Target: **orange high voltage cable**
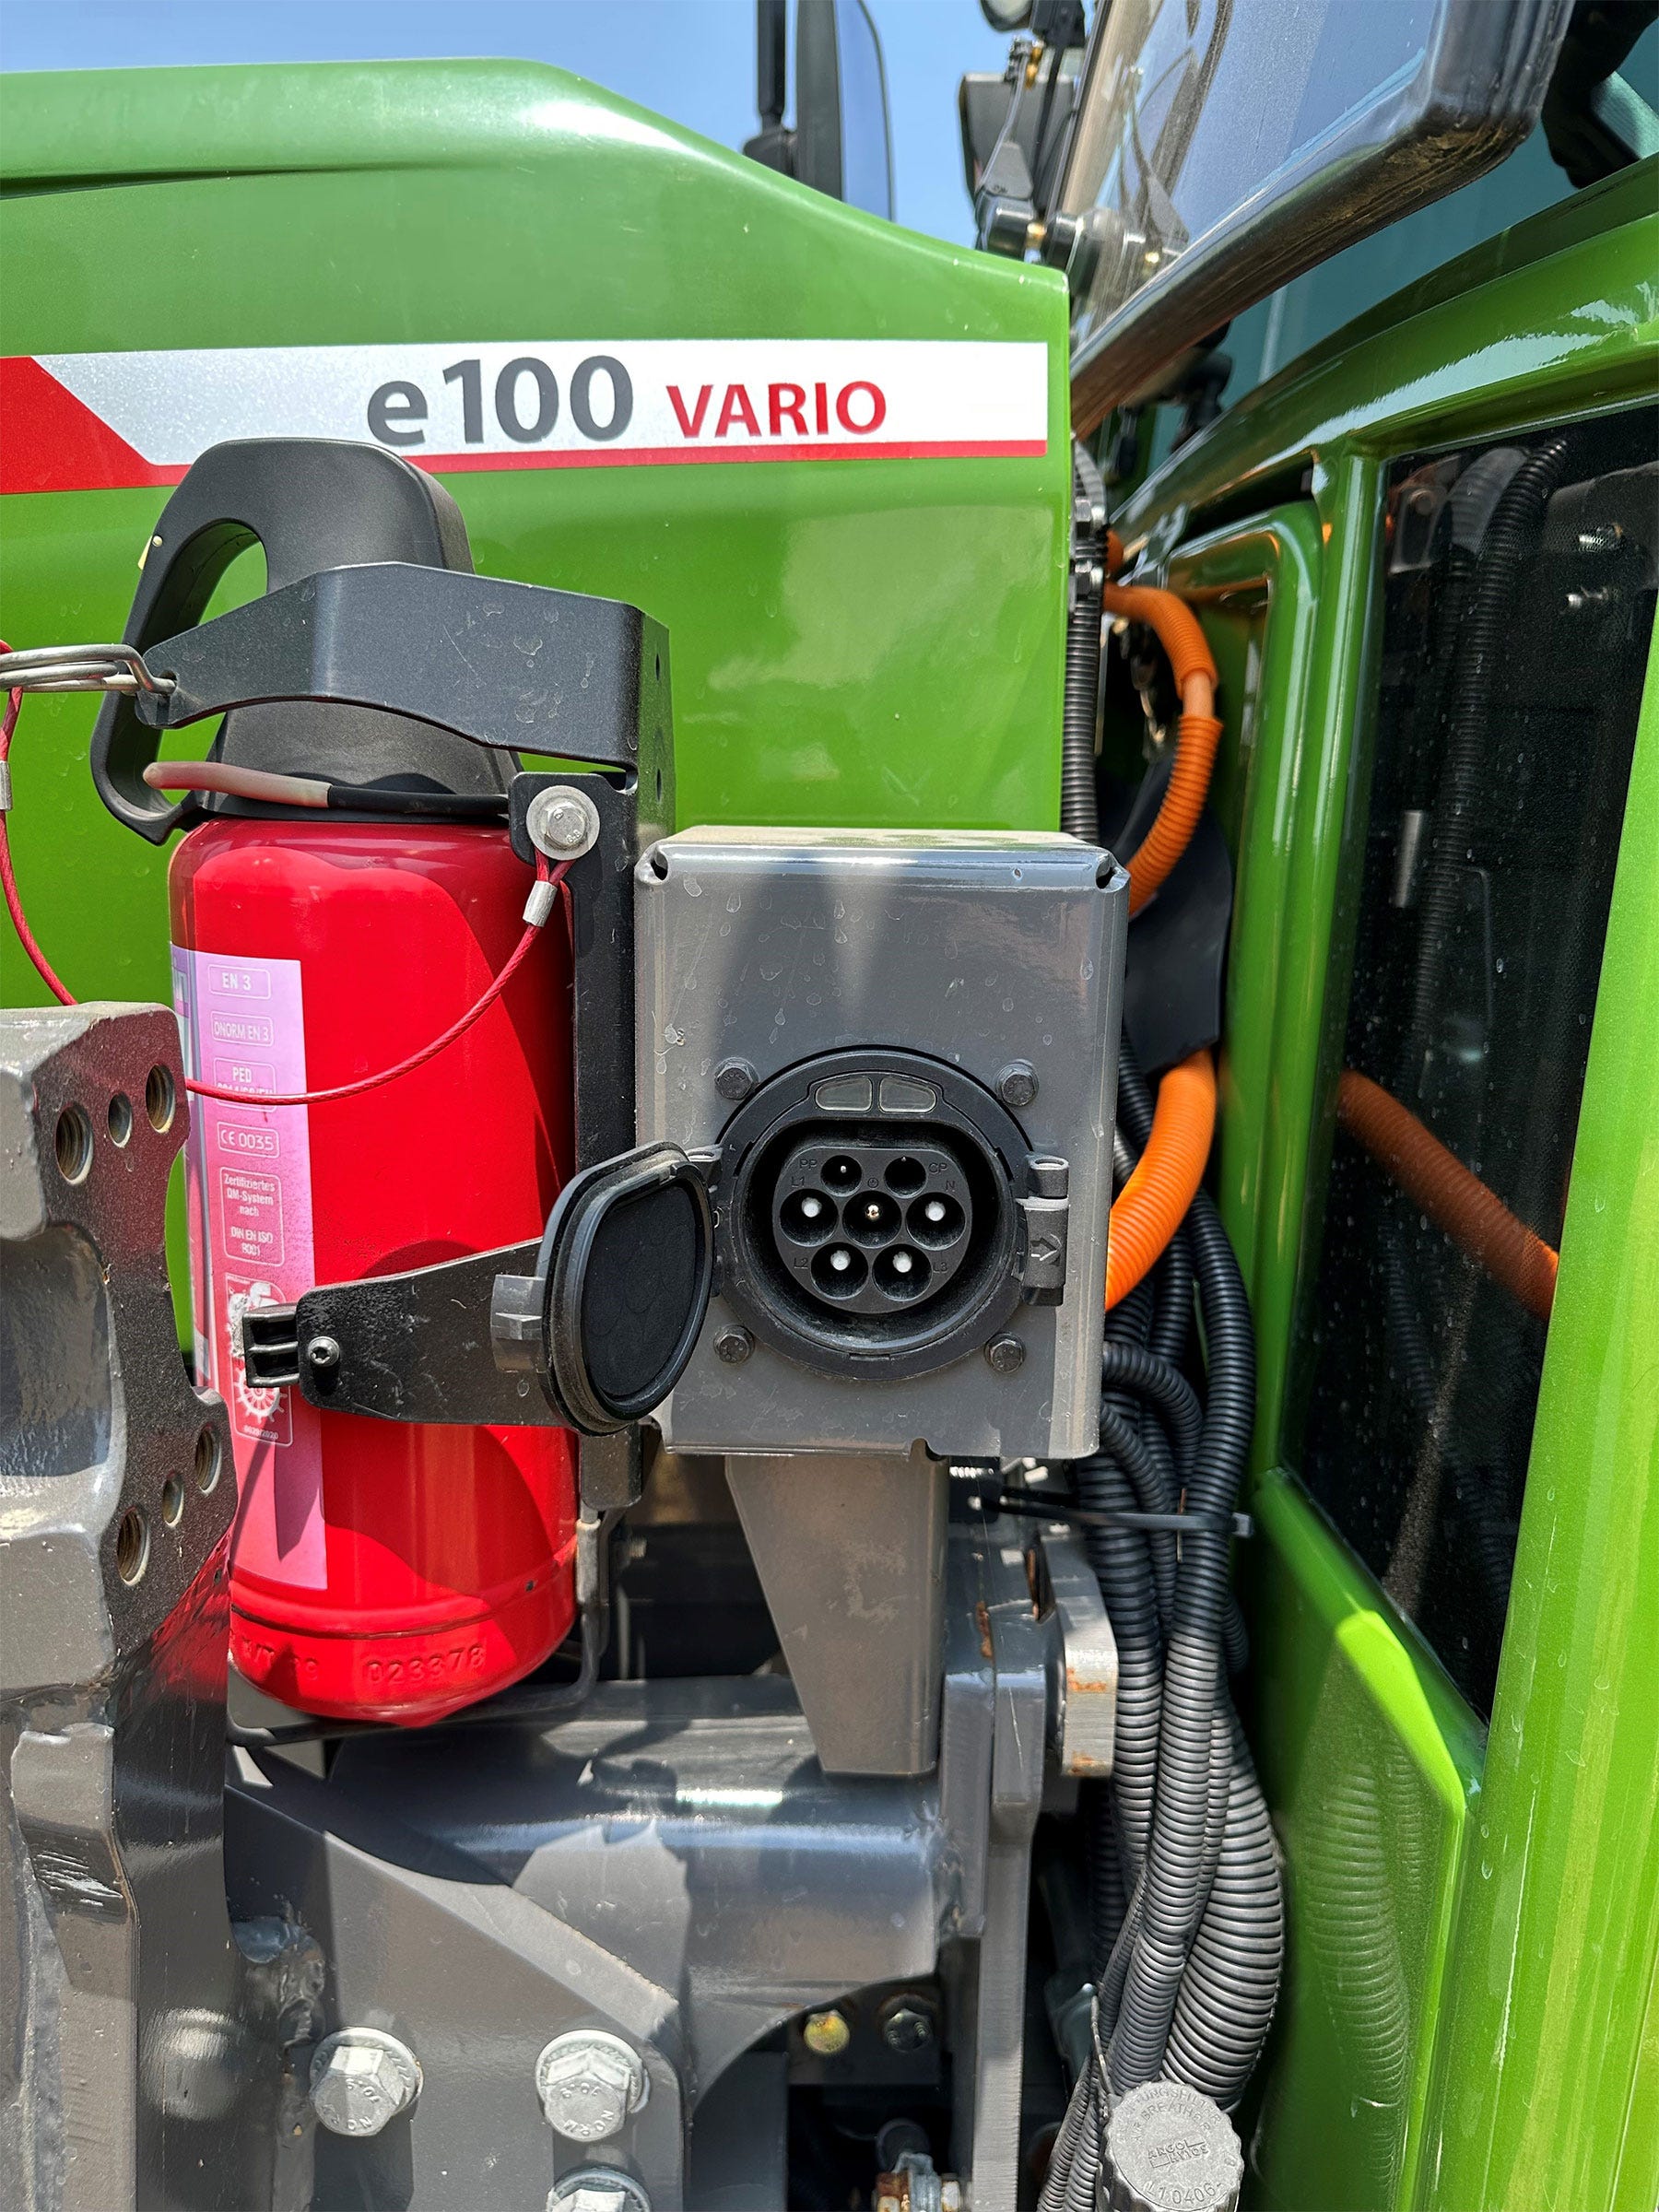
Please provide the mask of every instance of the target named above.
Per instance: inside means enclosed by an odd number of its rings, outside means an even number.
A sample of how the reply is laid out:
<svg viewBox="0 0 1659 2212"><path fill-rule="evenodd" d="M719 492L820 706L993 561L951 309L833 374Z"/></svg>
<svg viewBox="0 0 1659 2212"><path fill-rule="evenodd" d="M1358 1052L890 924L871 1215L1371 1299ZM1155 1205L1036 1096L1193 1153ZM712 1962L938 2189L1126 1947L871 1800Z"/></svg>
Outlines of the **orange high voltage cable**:
<svg viewBox="0 0 1659 2212"><path fill-rule="evenodd" d="M1136 913L1165 881L1191 841L1206 801L1222 725L1214 713L1217 668L1198 620L1182 598L1162 588L1109 583L1102 590L1102 609L1109 615L1146 623L1157 635L1168 657L1182 702L1173 770L1158 814L1142 844L1125 863L1130 877L1130 912ZM1108 560L1122 559L1121 547L1110 537Z"/></svg>
<svg viewBox="0 0 1659 2212"><path fill-rule="evenodd" d="M1557 1251L1543 1241L1503 1205L1496 1194L1456 1159L1406 1106L1371 1079L1349 1068L1340 1075L1337 1106L1338 1124L1379 1162L1424 1213L1535 1315L1547 1320L1551 1312L1559 1263Z"/></svg>
<svg viewBox="0 0 1659 2212"><path fill-rule="evenodd" d="M1201 1049L1168 1071L1159 1083L1151 1130L1141 1158L1110 1210L1105 1303L1110 1310L1135 1288L1163 1253L1184 1218L1199 1187L1213 1137L1217 1100L1216 1072L1208 1051Z"/></svg>

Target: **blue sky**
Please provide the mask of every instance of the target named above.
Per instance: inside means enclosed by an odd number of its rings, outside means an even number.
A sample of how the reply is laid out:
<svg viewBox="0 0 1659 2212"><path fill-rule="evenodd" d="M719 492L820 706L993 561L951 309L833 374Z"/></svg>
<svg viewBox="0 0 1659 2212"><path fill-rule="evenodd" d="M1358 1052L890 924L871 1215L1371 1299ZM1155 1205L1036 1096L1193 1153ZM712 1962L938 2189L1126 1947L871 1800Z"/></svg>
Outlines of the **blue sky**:
<svg viewBox="0 0 1659 2212"><path fill-rule="evenodd" d="M0 0L0 67L16 70L460 55L538 59L564 66L727 146L738 146L754 129L754 0ZM1008 41L989 30L974 0L867 0L885 51L893 130L898 218L912 227L964 241L971 236L971 216L961 172L955 88L965 70L1002 67Z"/></svg>

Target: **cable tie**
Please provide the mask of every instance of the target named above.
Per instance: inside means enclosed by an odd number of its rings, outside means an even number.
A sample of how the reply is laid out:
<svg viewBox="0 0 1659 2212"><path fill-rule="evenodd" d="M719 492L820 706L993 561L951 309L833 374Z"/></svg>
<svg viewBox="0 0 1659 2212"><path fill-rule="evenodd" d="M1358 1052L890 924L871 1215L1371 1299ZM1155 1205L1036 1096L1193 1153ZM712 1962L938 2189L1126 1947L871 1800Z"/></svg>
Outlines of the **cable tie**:
<svg viewBox="0 0 1659 2212"><path fill-rule="evenodd" d="M1162 1512L1126 1508L1088 1508L1068 1500L1047 1500L1029 1491L1003 1492L998 1500L998 1510L1045 1519L1075 1521L1082 1525L1118 1528L1148 1533L1206 1533L1244 1540L1253 1536L1254 1525L1251 1514L1241 1511L1210 1513L1183 1511Z"/></svg>

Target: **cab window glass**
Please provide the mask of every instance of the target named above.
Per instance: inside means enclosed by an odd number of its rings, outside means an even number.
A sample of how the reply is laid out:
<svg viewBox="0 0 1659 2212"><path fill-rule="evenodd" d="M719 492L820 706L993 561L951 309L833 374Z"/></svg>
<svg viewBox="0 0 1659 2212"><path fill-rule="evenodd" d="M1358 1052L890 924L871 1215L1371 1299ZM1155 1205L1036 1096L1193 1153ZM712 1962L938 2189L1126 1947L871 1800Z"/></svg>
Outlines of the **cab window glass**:
<svg viewBox="0 0 1659 2212"><path fill-rule="evenodd" d="M1397 465L1387 497L1382 629L1363 845L1335 941L1354 944L1321 1249L1302 1313L1301 1472L1314 1497L1428 1639L1474 1708L1490 1712L1629 773L1653 621L1659 535L1659 418L1646 412Z"/></svg>
<svg viewBox="0 0 1659 2212"><path fill-rule="evenodd" d="M1501 166L1432 205L1352 245L1236 317L1220 343L1229 372L1215 399L1200 403L1202 412L1231 406L1324 338L1414 281L1614 171L1628 157L1645 158L1659 152L1659 22L1644 29L1613 72L1594 85L1563 89L1548 116ZM1190 401L1186 397L1155 406L1142 457L1147 471L1162 465L1192 422Z"/></svg>

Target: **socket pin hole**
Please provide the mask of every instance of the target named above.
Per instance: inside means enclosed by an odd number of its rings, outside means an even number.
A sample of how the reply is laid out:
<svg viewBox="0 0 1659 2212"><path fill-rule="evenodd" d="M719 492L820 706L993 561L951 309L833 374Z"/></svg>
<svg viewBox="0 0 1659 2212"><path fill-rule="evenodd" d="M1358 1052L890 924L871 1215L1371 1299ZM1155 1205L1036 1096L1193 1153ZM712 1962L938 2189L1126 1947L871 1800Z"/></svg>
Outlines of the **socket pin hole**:
<svg viewBox="0 0 1659 2212"><path fill-rule="evenodd" d="M67 1183L76 1183L84 1179L90 1167L93 1150L93 1137L90 1121L84 1109L77 1104L70 1104L63 1109L57 1119L54 1139L55 1157L60 1174Z"/></svg>
<svg viewBox="0 0 1659 2212"><path fill-rule="evenodd" d="M867 1265L862 1254L847 1245L838 1242L820 1251L813 1260L811 1271L814 1282L824 1295L832 1298L851 1298L862 1288L868 1272Z"/></svg>
<svg viewBox="0 0 1659 2212"><path fill-rule="evenodd" d="M888 1189L901 1196L908 1195L922 1189L927 1181L926 1171L921 1161L908 1156L902 1156L889 1162L884 1172L884 1180Z"/></svg>
<svg viewBox="0 0 1659 2212"><path fill-rule="evenodd" d="M163 1484L160 1498L161 1516L168 1528L176 1528L182 1517L185 1499L184 1486L177 1477L169 1477Z"/></svg>
<svg viewBox="0 0 1659 2212"><path fill-rule="evenodd" d="M801 1242L815 1243L821 1241L835 1227L834 1203L819 1192L802 1190L791 1194L779 1207L779 1218L785 1233Z"/></svg>
<svg viewBox="0 0 1659 2212"><path fill-rule="evenodd" d="M877 1284L890 1298L905 1301L918 1298L925 1292L931 1277L931 1267L924 1253L905 1246L900 1246L882 1253L876 1261L874 1272Z"/></svg>
<svg viewBox="0 0 1659 2212"><path fill-rule="evenodd" d="M913 1201L908 1211L907 1225L911 1236L921 1245L941 1248L954 1242L963 1230L965 1218L963 1209L958 1201L943 1194L934 1193Z"/></svg>
<svg viewBox="0 0 1659 2212"><path fill-rule="evenodd" d="M842 1208L842 1226L848 1236L859 1242L871 1246L882 1245L888 1241L900 1227L900 1209L894 1199L882 1191L865 1190L848 1199Z"/></svg>
<svg viewBox="0 0 1659 2212"><path fill-rule="evenodd" d="M824 1164L821 1171L822 1179L830 1190L842 1194L857 1190L862 1181L863 1171L856 1160L846 1155L833 1155Z"/></svg>
<svg viewBox="0 0 1659 2212"><path fill-rule="evenodd" d="M130 1139L134 1124L133 1108L129 1098L123 1092L117 1092L110 1098L107 1112L107 1124L112 1140L119 1147L124 1147Z"/></svg>

